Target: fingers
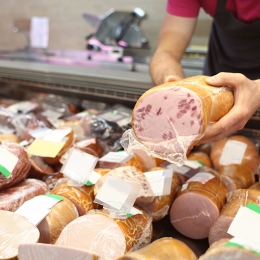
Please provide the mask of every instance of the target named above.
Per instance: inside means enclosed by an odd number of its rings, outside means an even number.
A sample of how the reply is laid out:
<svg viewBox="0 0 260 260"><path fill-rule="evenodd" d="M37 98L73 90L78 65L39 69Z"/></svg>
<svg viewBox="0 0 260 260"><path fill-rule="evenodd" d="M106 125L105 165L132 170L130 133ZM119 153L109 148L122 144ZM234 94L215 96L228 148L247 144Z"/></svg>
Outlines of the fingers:
<svg viewBox="0 0 260 260"><path fill-rule="evenodd" d="M206 78L206 82L211 85L216 86L221 86L225 85L232 88L236 88L236 86L242 83L247 80L248 80L243 74L237 73L228 73L222 72L210 77Z"/></svg>
<svg viewBox="0 0 260 260"><path fill-rule="evenodd" d="M180 80L181 78L177 76L173 75L168 75L170 76L167 76L164 83L171 82L173 82L177 80Z"/></svg>

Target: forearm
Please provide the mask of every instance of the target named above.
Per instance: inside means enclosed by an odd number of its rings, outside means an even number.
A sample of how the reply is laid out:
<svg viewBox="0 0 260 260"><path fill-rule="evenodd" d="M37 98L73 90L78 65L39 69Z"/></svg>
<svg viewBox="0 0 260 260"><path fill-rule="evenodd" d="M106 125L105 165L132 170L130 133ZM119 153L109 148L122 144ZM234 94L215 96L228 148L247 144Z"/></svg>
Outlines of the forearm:
<svg viewBox="0 0 260 260"><path fill-rule="evenodd" d="M153 56L150 63L150 74L152 78L153 82L155 86L162 84L163 84L168 76L174 76L177 78L175 79L180 79L184 78L184 75L182 67L179 61L175 58L169 53L157 50Z"/></svg>

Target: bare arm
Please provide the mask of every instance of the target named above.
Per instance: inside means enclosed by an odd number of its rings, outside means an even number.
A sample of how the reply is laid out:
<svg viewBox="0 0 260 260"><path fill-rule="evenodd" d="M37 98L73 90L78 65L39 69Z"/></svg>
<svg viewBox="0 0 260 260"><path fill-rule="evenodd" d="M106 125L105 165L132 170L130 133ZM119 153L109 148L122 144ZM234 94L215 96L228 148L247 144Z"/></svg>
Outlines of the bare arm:
<svg viewBox="0 0 260 260"><path fill-rule="evenodd" d="M165 82L183 78L184 76L180 61L190 41L195 28L197 18L189 18L174 16L167 13L165 17L160 31L158 45L156 50L151 60L150 65L150 73L153 81L156 86Z"/></svg>

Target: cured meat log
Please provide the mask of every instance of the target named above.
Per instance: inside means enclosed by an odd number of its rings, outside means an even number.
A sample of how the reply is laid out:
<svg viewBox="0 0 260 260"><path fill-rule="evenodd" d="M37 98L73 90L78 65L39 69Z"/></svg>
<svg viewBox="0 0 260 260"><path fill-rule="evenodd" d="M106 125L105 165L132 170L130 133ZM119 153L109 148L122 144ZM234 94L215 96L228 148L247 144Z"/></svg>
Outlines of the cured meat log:
<svg viewBox="0 0 260 260"><path fill-rule="evenodd" d="M97 210L92 210L85 215L80 217L73 221L64 228L55 244L60 246L77 248L85 250L90 250L99 255L103 260L114 260L128 252L136 250L150 243L152 236L152 220L143 210L143 214L140 214L124 219L113 218L107 213Z"/></svg>
<svg viewBox="0 0 260 260"><path fill-rule="evenodd" d="M235 164L231 164L229 165L220 167L218 172L219 172L221 178L225 183L229 192L238 189L245 189L254 184L255 183L255 179L254 172L248 166L244 165Z"/></svg>
<svg viewBox="0 0 260 260"><path fill-rule="evenodd" d="M28 155L26 151L23 147L18 144L14 143L4 143L0 144L0 149L3 149L11 153L16 156L18 160L10 176L11 177L6 178L0 171L0 191L12 186L18 183L23 180L28 176L31 165Z"/></svg>
<svg viewBox="0 0 260 260"><path fill-rule="evenodd" d="M40 235L39 242L44 243L50 244L54 244L62 231L69 223L78 217L78 212L76 206L69 200L63 197L63 199L52 207L50 213L39 223L37 227L40 231Z"/></svg>
<svg viewBox="0 0 260 260"><path fill-rule="evenodd" d="M18 251L18 259L21 260L47 260L45 259L52 260L56 260L60 259L65 260L101 260L101 258L96 254L90 251L80 249L70 248L55 245L49 244L35 243L37 244L23 244L19 246Z"/></svg>
<svg viewBox="0 0 260 260"><path fill-rule="evenodd" d="M260 182L259 181L255 183L248 188L248 189L253 190L251 189L256 190L260 190Z"/></svg>
<svg viewBox="0 0 260 260"><path fill-rule="evenodd" d="M17 259L19 245L25 243L37 243L40 235L38 229L28 220L24 217L16 213L4 210L0 210L0 218L1 222L0 227L0 259L2 260L13 259Z"/></svg>
<svg viewBox="0 0 260 260"><path fill-rule="evenodd" d="M212 226L209 232L209 235L208 240L210 245L219 240L223 238L232 238L232 236L226 232L228 231L230 225L238 211L241 206L247 206L248 203L251 202L255 204L259 205L260 197L260 190L240 189L235 191L227 193L227 202L224 206L221 212L220 216Z"/></svg>
<svg viewBox="0 0 260 260"><path fill-rule="evenodd" d="M17 184L10 188L4 190L0 192L0 209L2 210L15 211L26 201L38 195L42 195L47 193L48 192L49 192L48 186L42 181L34 179L27 179Z"/></svg>
<svg viewBox="0 0 260 260"><path fill-rule="evenodd" d="M165 238L161 238L154 241L148 245L140 249L130 253L125 254L125 255L118 258L117 260L151 260L149 259L158 260L197 260L197 258L193 251L184 243L181 241L173 238L167 237L163 237Z"/></svg>
<svg viewBox="0 0 260 260"><path fill-rule="evenodd" d="M223 139L215 143L215 144L212 148L210 155L214 168L217 170L222 166L232 164L240 164L245 165L252 169L254 173L258 172L259 163L260 161L258 152L255 144L248 138L244 136L238 135L234 135ZM236 152L234 157L234 151Z"/></svg>
<svg viewBox="0 0 260 260"><path fill-rule="evenodd" d="M210 246L206 253L202 255L199 259L200 260L222 260L226 259L249 260L259 260L260 256L242 248L240 248L232 246L228 246L226 245L229 240L230 239L221 239Z"/></svg>
<svg viewBox="0 0 260 260"><path fill-rule="evenodd" d="M169 195L155 196L154 200L150 203L146 205L142 206L142 208L152 216L153 220L153 222L158 221L167 215L169 211L171 205L176 195L178 190L181 186L181 183L177 173L174 172L172 177L171 184L171 191ZM157 167L150 170L151 171L162 170L166 168L161 167Z"/></svg>
<svg viewBox="0 0 260 260"><path fill-rule="evenodd" d="M232 92L226 88L220 87L213 87L206 84L205 80L208 76L196 76L173 82L169 82L159 86L150 89L141 96L134 107L132 117L132 125L134 136L141 144L140 148L145 150L150 155L164 159L171 162L183 163L186 159L186 153L202 136L210 123L218 121L222 117L232 108L234 100ZM124 142L120 142L122 143L124 147Z"/></svg>
<svg viewBox="0 0 260 260"><path fill-rule="evenodd" d="M205 166L211 168L213 167L211 160L208 154L204 153L206 152L196 151L198 152L192 152L188 155L187 159L190 160L195 160L200 162Z"/></svg>
<svg viewBox="0 0 260 260"><path fill-rule="evenodd" d="M119 167L112 170L108 173L100 178L95 185L94 193L96 197L96 195L99 191L103 184L109 175L110 176L117 177L127 181L139 183L141 184L141 188L135 203L140 206L148 204L152 202L154 198L153 192L149 182L148 181L145 175L139 170L132 166L122 166L124 167Z"/></svg>
<svg viewBox="0 0 260 260"><path fill-rule="evenodd" d="M191 178L184 184L182 185L182 189L178 192L177 196L173 202L170 211L170 220L175 229L185 236L195 239L200 239L207 238L211 227L218 218L226 199L227 189L224 183L217 174L216 172L208 168L207 172L202 170Z"/></svg>
<svg viewBox="0 0 260 260"><path fill-rule="evenodd" d="M69 180L64 183L59 184L58 186L53 189L51 193L65 197L71 201L76 207L80 216L85 214L90 210L94 208L94 203L93 205L94 197L94 185L90 186L82 185L75 186L75 182L74 184L71 180Z"/></svg>

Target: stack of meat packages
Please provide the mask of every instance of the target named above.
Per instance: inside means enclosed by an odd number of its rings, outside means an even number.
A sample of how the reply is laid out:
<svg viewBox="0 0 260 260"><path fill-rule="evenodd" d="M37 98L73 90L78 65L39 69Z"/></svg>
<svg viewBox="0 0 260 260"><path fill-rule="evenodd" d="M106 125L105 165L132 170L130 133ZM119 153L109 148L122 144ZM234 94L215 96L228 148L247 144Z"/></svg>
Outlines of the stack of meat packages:
<svg viewBox="0 0 260 260"><path fill-rule="evenodd" d="M185 150L185 159L182 165L174 163L167 159L169 149L163 148L161 144L157 151L153 143L147 151L147 143L143 141L144 146L133 146L131 153L122 151L125 145L125 133L131 129L131 112L119 105L112 107L101 106L89 107L79 111L67 101L62 105L49 104L45 99L26 103L20 102L1 106L0 165L0 259L38 260L53 259L72 260L91 259L114 260L182 259L186 260L207 259L260 259L256 253L241 247L225 246L232 237L227 231L241 206L247 206L248 202L259 205L260 187L258 183L259 165L258 140L242 135L232 135L217 142ZM210 247L203 255L198 255L184 242L173 237L162 237L153 240L153 224L167 217L174 229L187 238L193 240L208 239ZM131 208L119 207L97 200L106 186L113 181L120 182L122 186L116 191L108 190L105 197L120 191L124 194L125 183L132 186L125 201L132 201ZM82 173L82 168L90 168L91 174L95 173L95 179L83 180L75 178ZM90 156L95 163L85 160L83 166L80 156ZM76 154L75 166L69 169L69 160ZM111 160L111 154L120 156L125 155L124 160ZM199 111L199 102L195 99L199 121L204 117ZM144 117L152 111L151 107L145 111ZM144 141L136 131L135 138ZM185 93L191 100L194 95ZM154 113L159 116L164 110ZM119 195L118 203L124 199ZM137 193L131 192L138 186ZM202 122L195 130L201 129ZM31 107L28 112L28 103Z"/></svg>

